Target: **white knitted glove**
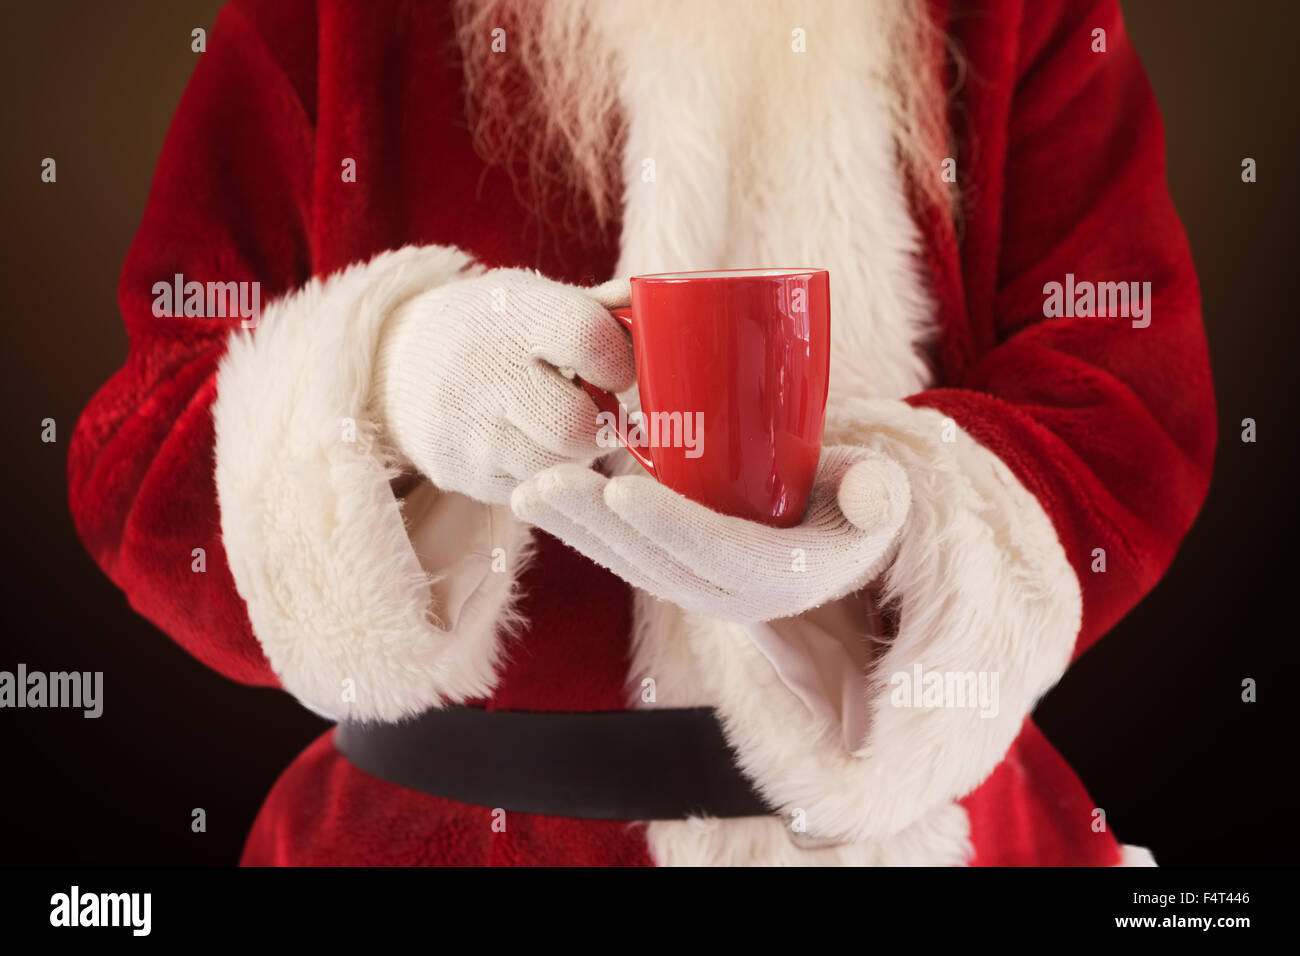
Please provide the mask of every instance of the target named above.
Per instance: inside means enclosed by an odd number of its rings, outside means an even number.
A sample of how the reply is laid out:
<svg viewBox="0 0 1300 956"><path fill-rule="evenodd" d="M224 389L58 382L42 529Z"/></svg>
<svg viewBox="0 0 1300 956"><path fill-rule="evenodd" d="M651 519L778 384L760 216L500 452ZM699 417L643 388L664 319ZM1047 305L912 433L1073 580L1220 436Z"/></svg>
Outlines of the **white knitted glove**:
<svg viewBox="0 0 1300 956"><path fill-rule="evenodd" d="M784 530L720 514L690 500L643 475L608 478L575 464L554 467L519 485L510 499L516 516L547 531L642 590L691 611L738 622L766 621L795 615L858 590L882 572L910 509L910 485L900 464L866 449L839 446L824 448L807 512L799 525Z"/></svg>
<svg viewBox="0 0 1300 956"><path fill-rule="evenodd" d="M597 446L597 409L590 397L558 370L566 368L612 393L630 388L635 378L631 341L607 310L629 302L629 284L624 278L587 291L550 280L527 270L500 269L435 288L408 301L388 319L379 347L373 394L390 440L413 465L443 491L456 491L488 504L505 504L518 482L561 462L589 462L608 451Z"/></svg>

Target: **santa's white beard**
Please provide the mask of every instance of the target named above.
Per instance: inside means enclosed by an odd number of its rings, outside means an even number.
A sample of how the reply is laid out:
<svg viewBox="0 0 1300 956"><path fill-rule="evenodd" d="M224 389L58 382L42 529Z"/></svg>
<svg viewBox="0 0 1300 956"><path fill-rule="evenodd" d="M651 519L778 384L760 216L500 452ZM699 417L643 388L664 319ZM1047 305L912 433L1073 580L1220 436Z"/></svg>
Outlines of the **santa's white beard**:
<svg viewBox="0 0 1300 956"><path fill-rule="evenodd" d="M815 73L839 70L874 86L904 165L915 171L936 159L944 144L942 92L929 60L940 42L922 0L691 0L458 0L457 16L471 98L481 106L480 125L493 125L505 150L548 164L544 178L567 177L572 185L592 196L602 217L617 207L616 136L620 112L639 86L654 86L660 77L683 75L707 82L726 127L750 132L755 161L761 162L773 136L787 135L764 118L803 108L820 92ZM503 73L526 73L533 88L526 104L494 96L494 83ZM922 192L946 203L945 190L922 183Z"/></svg>

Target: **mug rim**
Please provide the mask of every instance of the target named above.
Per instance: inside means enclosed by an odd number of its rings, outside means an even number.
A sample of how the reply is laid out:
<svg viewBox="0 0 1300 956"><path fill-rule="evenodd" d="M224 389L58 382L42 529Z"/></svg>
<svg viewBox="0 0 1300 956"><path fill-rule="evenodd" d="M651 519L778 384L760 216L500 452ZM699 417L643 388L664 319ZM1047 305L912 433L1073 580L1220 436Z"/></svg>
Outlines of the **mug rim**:
<svg viewBox="0 0 1300 956"><path fill-rule="evenodd" d="M764 268L694 270L635 275L631 277L630 281L682 282L706 279L723 280L769 278L786 278L823 273L829 271L820 267L768 267Z"/></svg>

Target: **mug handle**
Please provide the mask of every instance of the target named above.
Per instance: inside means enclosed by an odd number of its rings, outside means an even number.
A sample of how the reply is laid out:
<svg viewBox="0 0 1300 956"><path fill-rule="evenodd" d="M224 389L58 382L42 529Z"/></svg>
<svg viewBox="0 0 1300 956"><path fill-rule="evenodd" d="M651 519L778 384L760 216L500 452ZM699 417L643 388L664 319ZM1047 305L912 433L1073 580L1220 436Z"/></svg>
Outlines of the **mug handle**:
<svg viewBox="0 0 1300 956"><path fill-rule="evenodd" d="M589 383L575 374L574 379L588 394L602 412L607 412L613 416L617 433L622 444L645 469L653 476L655 472L654 464L644 449L630 442L626 433L620 422L626 419L626 415L620 415L621 403L614 395ZM632 308L617 308L609 311L630 333L632 328Z"/></svg>

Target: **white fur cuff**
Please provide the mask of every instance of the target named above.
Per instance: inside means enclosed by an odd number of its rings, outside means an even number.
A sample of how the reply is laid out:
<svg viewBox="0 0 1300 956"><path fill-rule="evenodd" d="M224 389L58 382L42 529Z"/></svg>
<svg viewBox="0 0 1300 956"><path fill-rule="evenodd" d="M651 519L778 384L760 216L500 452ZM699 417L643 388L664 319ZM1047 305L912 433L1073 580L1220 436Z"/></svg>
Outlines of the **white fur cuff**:
<svg viewBox="0 0 1300 956"><path fill-rule="evenodd" d="M492 545L502 547L509 568L489 575L460 608L453 629L445 629L431 598L430 579L413 548L390 482L397 472L369 402L374 359L384 321L393 310L419 292L476 273L465 253L446 247L407 247L350 267L270 305L254 333L236 332L220 367L214 417L216 436L216 480L225 548L236 587L246 603L254 631L283 686L312 708L341 718L394 720L438 704L489 693L499 658L497 627L508 619L513 580L529 533L505 508L483 508Z"/></svg>

